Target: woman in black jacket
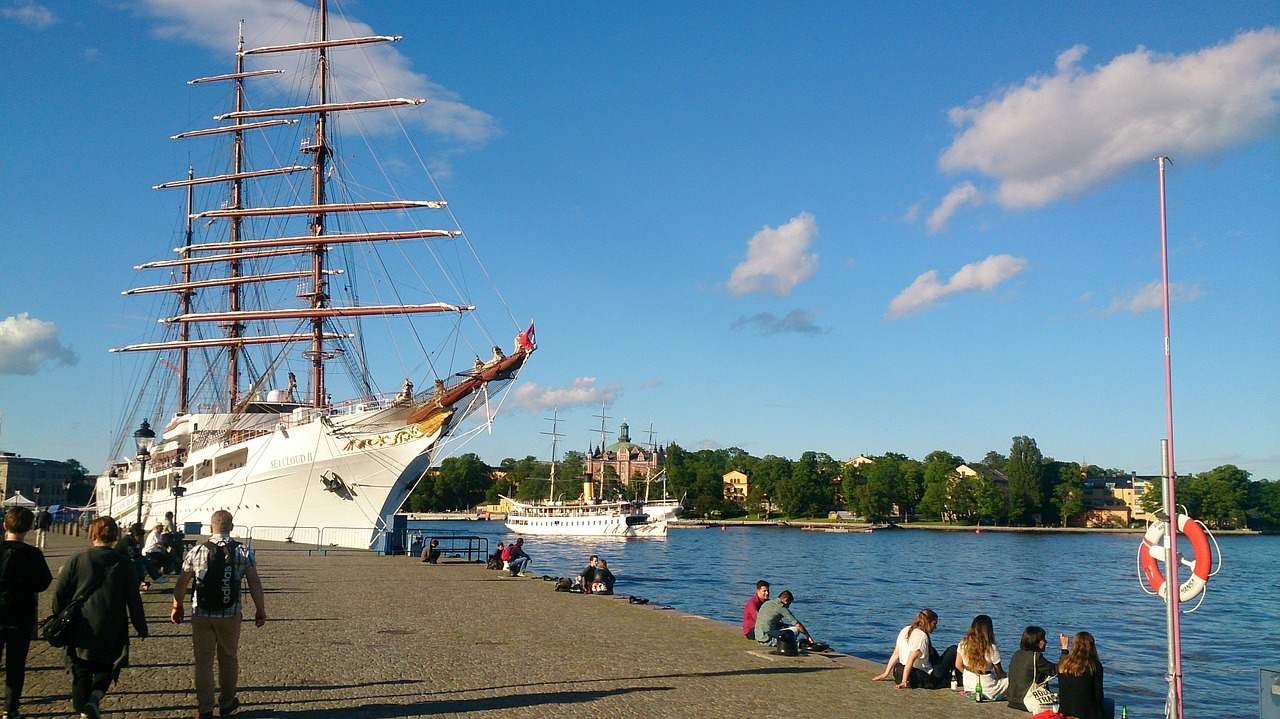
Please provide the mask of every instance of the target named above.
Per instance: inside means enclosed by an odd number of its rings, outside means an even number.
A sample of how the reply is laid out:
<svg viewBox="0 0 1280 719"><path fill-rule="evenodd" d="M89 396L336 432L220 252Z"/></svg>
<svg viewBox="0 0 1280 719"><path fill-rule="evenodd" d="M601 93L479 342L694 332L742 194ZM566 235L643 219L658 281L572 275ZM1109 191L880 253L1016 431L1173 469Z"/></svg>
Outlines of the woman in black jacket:
<svg viewBox="0 0 1280 719"><path fill-rule="evenodd" d="M1079 632L1074 638L1067 656L1060 661L1058 673L1060 713L1073 719L1102 719L1111 715L1104 711L1103 668L1098 657L1093 636L1087 632Z"/></svg>
<svg viewBox="0 0 1280 719"><path fill-rule="evenodd" d="M121 669L128 664L129 624L131 620L139 637L146 638L148 630L139 590L139 579L129 559L112 549L119 536L119 527L111 517L99 517L91 523L88 533L92 546L70 558L60 571L54 591L52 610L57 613L78 595L86 596L72 631L71 641L66 648L66 662L72 676L72 699L75 710L92 719L98 719L100 702Z"/></svg>
<svg viewBox="0 0 1280 719"><path fill-rule="evenodd" d="M1012 656L1008 671L1009 681L1007 691L1008 703L1011 708L1028 711L1023 701L1024 697L1033 684L1039 684L1058 673L1058 665L1042 655L1046 647L1045 630L1037 626L1027 626L1022 636L1019 649ZM1064 655L1067 647L1067 639L1065 635L1060 635L1060 646Z"/></svg>
<svg viewBox="0 0 1280 719"><path fill-rule="evenodd" d="M4 577L3 601L0 605L0 641L5 661L5 717L20 717L20 705L25 676L26 661L37 618L38 593L44 591L52 581L52 576L41 550L24 542L24 538L33 527L34 515L28 508L12 508L4 514L5 535L0 547L0 576Z"/></svg>

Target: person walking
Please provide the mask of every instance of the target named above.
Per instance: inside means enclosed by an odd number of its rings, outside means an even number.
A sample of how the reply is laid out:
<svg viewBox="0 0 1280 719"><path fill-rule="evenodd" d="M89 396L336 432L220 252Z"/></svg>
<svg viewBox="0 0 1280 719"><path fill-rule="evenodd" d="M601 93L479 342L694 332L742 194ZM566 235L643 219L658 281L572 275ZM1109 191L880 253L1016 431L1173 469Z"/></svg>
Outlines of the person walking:
<svg viewBox="0 0 1280 719"><path fill-rule="evenodd" d="M47 509L42 507L35 516L36 540L36 547L42 550L45 549L47 533L52 525L53 519L52 515Z"/></svg>
<svg viewBox="0 0 1280 719"><path fill-rule="evenodd" d="M215 700L213 667L216 656L218 666L218 689L217 703L221 716L229 716L237 710L240 704L236 694L238 679L238 646L242 621L240 582L246 580L255 605L254 625L261 628L267 620L263 590L257 570L254 552L232 539L233 518L230 512L220 510L211 515L211 538L192 549L187 555L175 587L170 619L175 624L181 624L185 615L184 597L187 586L194 581L192 631L195 664L194 676L197 699L197 719L212 719Z"/></svg>
<svg viewBox="0 0 1280 719"><path fill-rule="evenodd" d="M57 614L76 597L85 597L73 627L64 658L72 677L72 705L83 719L99 719L102 699L123 668L128 665L130 621L140 639L148 636L148 628L139 591L139 580L129 559L112 549L120 534L120 528L112 517L99 517L91 522L89 528L90 547L71 557L62 568L56 582L52 599L52 612Z"/></svg>
<svg viewBox="0 0 1280 719"><path fill-rule="evenodd" d="M38 594L49 587L52 577L43 553L37 548L24 543L25 537L32 527L36 517L28 508L9 509L4 516L5 539L0 545L0 575L3 579L3 588L0 592L0 628L3 640L0 646L5 662L5 694L4 719L21 719L20 706L25 676L26 661L37 618Z"/></svg>

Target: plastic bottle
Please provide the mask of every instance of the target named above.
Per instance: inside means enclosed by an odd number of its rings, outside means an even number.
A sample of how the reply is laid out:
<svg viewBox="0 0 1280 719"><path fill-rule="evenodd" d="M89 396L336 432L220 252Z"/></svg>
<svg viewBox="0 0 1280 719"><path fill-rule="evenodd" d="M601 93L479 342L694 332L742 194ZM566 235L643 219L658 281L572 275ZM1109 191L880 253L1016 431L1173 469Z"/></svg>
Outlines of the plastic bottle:
<svg viewBox="0 0 1280 719"><path fill-rule="evenodd" d="M976 702L983 702L984 700L983 692L980 677L976 681L975 689L974 694L974 698Z"/></svg>
<svg viewBox="0 0 1280 719"><path fill-rule="evenodd" d="M1127 705L1122 705L1120 713L1120 719L1128 719Z"/></svg>

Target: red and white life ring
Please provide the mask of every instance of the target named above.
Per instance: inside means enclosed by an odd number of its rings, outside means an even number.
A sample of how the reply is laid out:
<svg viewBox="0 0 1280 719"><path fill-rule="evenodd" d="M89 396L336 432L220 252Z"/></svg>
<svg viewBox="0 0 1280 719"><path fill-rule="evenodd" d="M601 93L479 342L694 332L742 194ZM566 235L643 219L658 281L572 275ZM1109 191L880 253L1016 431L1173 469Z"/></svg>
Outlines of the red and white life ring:
<svg viewBox="0 0 1280 719"><path fill-rule="evenodd" d="M1179 532L1186 535L1193 547L1194 559L1191 564L1192 574L1179 588L1180 601L1189 601L1203 592L1212 573L1212 557L1207 534L1200 523L1190 519L1187 515L1179 514L1177 518ZM1159 564L1167 558L1164 542L1168 533L1168 522L1157 520L1149 526L1143 538L1140 564L1142 572L1154 592L1167 601L1167 583ZM1171 570L1171 575L1176 577L1176 572Z"/></svg>

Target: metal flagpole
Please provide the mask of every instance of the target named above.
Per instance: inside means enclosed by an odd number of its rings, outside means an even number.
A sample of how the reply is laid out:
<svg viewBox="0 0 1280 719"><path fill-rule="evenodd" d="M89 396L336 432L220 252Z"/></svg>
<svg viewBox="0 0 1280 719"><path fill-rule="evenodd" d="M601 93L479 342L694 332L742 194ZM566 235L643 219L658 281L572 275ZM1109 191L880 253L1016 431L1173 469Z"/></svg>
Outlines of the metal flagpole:
<svg viewBox="0 0 1280 719"><path fill-rule="evenodd" d="M1168 639L1168 679L1170 686L1165 715L1170 719L1183 719L1182 661L1181 656L1179 574L1180 563L1177 546L1179 513L1176 501L1176 471L1174 459L1174 437L1171 360L1169 282L1165 189L1165 171L1169 158L1160 155L1157 159L1159 174L1159 196L1162 274L1166 427L1166 437L1162 442L1162 461L1164 488L1164 508L1169 526L1166 551L1166 580L1164 586L1166 596Z"/></svg>

